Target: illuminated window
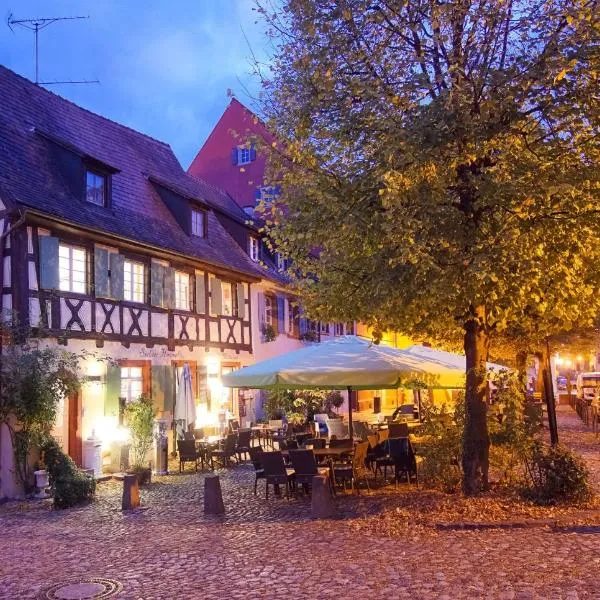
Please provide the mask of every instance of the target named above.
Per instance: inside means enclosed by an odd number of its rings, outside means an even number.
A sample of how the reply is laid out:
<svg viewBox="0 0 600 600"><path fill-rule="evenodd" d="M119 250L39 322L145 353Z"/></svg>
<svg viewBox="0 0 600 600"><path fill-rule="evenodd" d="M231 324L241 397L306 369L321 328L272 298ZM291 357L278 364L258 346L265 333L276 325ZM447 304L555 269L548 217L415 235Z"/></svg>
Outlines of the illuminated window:
<svg viewBox="0 0 600 600"><path fill-rule="evenodd" d="M275 300L272 296L265 295L265 300L264 321L266 325L273 325L274 304Z"/></svg>
<svg viewBox="0 0 600 600"><path fill-rule="evenodd" d="M223 282L222 285L223 309L223 314L229 316L238 316L237 299L237 284L227 282Z"/></svg>
<svg viewBox="0 0 600 600"><path fill-rule="evenodd" d="M177 271L175 273L175 308L183 310L190 310L190 277L188 273Z"/></svg>
<svg viewBox="0 0 600 600"><path fill-rule="evenodd" d="M142 367L121 367L121 374L120 397L125 399L128 403L139 399L142 394L143 388L143 384Z"/></svg>
<svg viewBox="0 0 600 600"><path fill-rule="evenodd" d="M206 213L202 210L192 209L191 216L192 221L191 224L192 225L191 229L192 235L199 237L205 237L205 225Z"/></svg>
<svg viewBox="0 0 600 600"><path fill-rule="evenodd" d="M86 251L80 248L59 244L59 289L62 291L78 293L86 293Z"/></svg>
<svg viewBox="0 0 600 600"><path fill-rule="evenodd" d="M128 301L142 303L145 301L144 281L145 267L143 264L125 260L124 263L124 299Z"/></svg>
<svg viewBox="0 0 600 600"><path fill-rule="evenodd" d="M88 170L86 172L86 199L88 202L102 206L106 206L107 190L107 180L106 176L94 171Z"/></svg>
<svg viewBox="0 0 600 600"><path fill-rule="evenodd" d="M249 238L249 256L254 262L258 262L259 258L259 240L251 235Z"/></svg>

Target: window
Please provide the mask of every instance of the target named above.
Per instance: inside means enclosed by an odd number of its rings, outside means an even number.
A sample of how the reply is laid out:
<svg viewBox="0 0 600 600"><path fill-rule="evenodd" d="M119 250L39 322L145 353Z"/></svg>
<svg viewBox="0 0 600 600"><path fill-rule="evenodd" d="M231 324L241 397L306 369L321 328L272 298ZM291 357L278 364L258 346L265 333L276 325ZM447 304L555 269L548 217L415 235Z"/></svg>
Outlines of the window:
<svg viewBox="0 0 600 600"><path fill-rule="evenodd" d="M127 301L142 303L145 301L144 283L145 268L143 264L125 260L124 263L124 299Z"/></svg>
<svg viewBox="0 0 600 600"><path fill-rule="evenodd" d="M242 165L250 163L252 159L251 154L251 148L237 148L237 164Z"/></svg>
<svg viewBox="0 0 600 600"><path fill-rule="evenodd" d="M289 301L288 320L288 329L289 335L297 337L299 333L299 307L294 305Z"/></svg>
<svg viewBox="0 0 600 600"><path fill-rule="evenodd" d="M262 186L257 188L256 197L257 201L261 201L268 205L270 204L279 197L279 186Z"/></svg>
<svg viewBox="0 0 600 600"><path fill-rule="evenodd" d="M121 367L121 374L120 397L125 399L127 403L135 401L143 394L143 371L142 367Z"/></svg>
<svg viewBox="0 0 600 600"><path fill-rule="evenodd" d="M59 290L64 291L77 293L86 294L86 253L85 249L59 244Z"/></svg>
<svg viewBox="0 0 600 600"><path fill-rule="evenodd" d="M191 229L192 235L200 237L205 237L205 223L206 215L205 211L196 209L192 209L191 214Z"/></svg>
<svg viewBox="0 0 600 600"><path fill-rule="evenodd" d="M237 286L238 285L226 282L222 282L222 292L223 304L222 308L223 310L222 314L229 316L237 316L238 312L237 307Z"/></svg>
<svg viewBox="0 0 600 600"><path fill-rule="evenodd" d="M258 262L259 258L259 240L251 235L249 238L249 256L254 262Z"/></svg>
<svg viewBox="0 0 600 600"><path fill-rule="evenodd" d="M285 259L281 253L276 253L276 259L277 267L278 271L283 272L286 268Z"/></svg>
<svg viewBox="0 0 600 600"><path fill-rule="evenodd" d="M265 302L264 321L266 325L273 325L274 304L275 300L272 296L265 295Z"/></svg>
<svg viewBox="0 0 600 600"><path fill-rule="evenodd" d="M91 203L102 206L106 206L107 190L107 177L104 175L94 171L88 170L86 172L86 200Z"/></svg>
<svg viewBox="0 0 600 600"><path fill-rule="evenodd" d="M190 275L187 273L176 271L175 274L175 308L183 310L190 310Z"/></svg>
<svg viewBox="0 0 600 600"><path fill-rule="evenodd" d="M324 322L320 322L320 333L324 335L329 335L329 323Z"/></svg>

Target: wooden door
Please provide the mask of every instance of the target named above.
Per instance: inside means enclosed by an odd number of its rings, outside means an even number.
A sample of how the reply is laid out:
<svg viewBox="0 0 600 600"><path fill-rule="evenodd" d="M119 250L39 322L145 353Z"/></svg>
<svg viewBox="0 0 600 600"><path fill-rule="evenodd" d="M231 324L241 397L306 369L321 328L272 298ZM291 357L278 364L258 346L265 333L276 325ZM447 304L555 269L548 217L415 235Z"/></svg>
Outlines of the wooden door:
<svg viewBox="0 0 600 600"><path fill-rule="evenodd" d="M82 465L82 445L81 422L82 418L81 409L81 396L79 392L75 392L68 397L68 454L80 468Z"/></svg>

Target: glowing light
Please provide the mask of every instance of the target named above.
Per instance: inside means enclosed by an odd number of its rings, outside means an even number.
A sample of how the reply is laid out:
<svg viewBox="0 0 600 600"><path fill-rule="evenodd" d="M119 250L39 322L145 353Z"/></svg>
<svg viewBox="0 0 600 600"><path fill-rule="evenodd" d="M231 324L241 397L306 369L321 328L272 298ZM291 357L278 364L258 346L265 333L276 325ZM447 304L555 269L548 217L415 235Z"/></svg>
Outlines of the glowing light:
<svg viewBox="0 0 600 600"><path fill-rule="evenodd" d="M557 357L556 359L555 357L555 363L558 367L559 366L563 364L563 359Z"/></svg>
<svg viewBox="0 0 600 600"><path fill-rule="evenodd" d="M218 375L220 372L220 362L219 358L212 356L208 356L206 363L207 373L209 376L214 375Z"/></svg>
<svg viewBox="0 0 600 600"><path fill-rule="evenodd" d="M577 361L581 361L583 360L583 356L582 355L578 355L577 357Z"/></svg>
<svg viewBox="0 0 600 600"><path fill-rule="evenodd" d="M213 426L217 424L217 419L216 415L208 411L208 407L206 403L201 403L196 406L196 420L195 422L196 428L200 428L209 426Z"/></svg>
<svg viewBox="0 0 600 600"><path fill-rule="evenodd" d="M572 365L572 361L570 359L566 359L565 361L565 365L568 367L570 367Z"/></svg>
<svg viewBox="0 0 600 600"><path fill-rule="evenodd" d="M94 422L93 433L94 437L101 440L105 444L109 444L113 442L127 442L130 438L130 432L128 428L118 425L118 421L117 417L106 416L100 417Z"/></svg>

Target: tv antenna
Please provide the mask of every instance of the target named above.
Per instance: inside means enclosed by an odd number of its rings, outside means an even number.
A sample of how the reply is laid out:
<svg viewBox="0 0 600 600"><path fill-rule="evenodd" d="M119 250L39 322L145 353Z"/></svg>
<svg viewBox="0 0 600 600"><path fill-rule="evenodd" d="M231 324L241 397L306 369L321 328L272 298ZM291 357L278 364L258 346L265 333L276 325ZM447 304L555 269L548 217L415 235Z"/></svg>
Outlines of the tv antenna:
<svg viewBox="0 0 600 600"><path fill-rule="evenodd" d="M46 17L26 19L15 19L11 12L7 19L7 26L14 32L13 26L19 26L28 30L33 31L34 35L35 53L35 83L39 85L43 84L46 85L71 83L76 84L99 83L98 80L62 81L39 81L39 32L52 24L59 21L88 19L90 16L52 17Z"/></svg>

